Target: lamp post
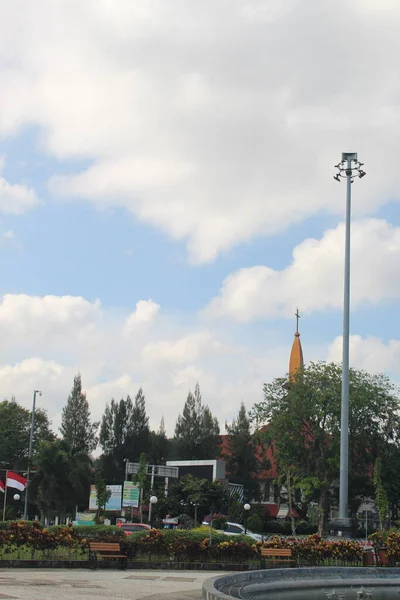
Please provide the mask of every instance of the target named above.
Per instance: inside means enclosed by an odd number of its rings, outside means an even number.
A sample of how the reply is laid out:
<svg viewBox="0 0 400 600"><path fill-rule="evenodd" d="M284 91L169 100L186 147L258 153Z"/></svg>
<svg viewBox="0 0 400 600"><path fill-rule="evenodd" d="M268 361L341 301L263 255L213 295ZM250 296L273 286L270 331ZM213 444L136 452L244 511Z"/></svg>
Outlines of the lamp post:
<svg viewBox="0 0 400 600"><path fill-rule="evenodd" d="M350 252L351 230L351 185L357 177L362 178L366 174L362 169L363 163L359 163L357 153L342 153L342 161L335 167L338 171L334 178L339 183L342 178L346 179L346 207L344 285L343 331L341 407L340 464L339 505L339 520L342 527L341 531L351 529L351 523L348 517L348 462L349 422L349 336L350 314Z"/></svg>
<svg viewBox="0 0 400 600"><path fill-rule="evenodd" d="M247 521L248 511L249 511L251 507L250 504L246 503L245 502L243 509L244 507L245 514L244 512L245 526L245 534L247 534Z"/></svg>
<svg viewBox="0 0 400 600"><path fill-rule="evenodd" d="M28 500L29 487L30 483L30 470L32 450L34 429L35 421L36 395L42 396L42 392L38 390L34 390L32 412L31 419L30 438L29 443L28 458L27 477L27 481L25 493L24 510L24 518L25 522L27 520Z"/></svg>
<svg viewBox="0 0 400 600"><path fill-rule="evenodd" d="M152 512L151 510L153 505L157 504L158 500L158 498L154 495L150 497L150 508L149 506L150 514L149 518L150 522L150 527L152 527Z"/></svg>

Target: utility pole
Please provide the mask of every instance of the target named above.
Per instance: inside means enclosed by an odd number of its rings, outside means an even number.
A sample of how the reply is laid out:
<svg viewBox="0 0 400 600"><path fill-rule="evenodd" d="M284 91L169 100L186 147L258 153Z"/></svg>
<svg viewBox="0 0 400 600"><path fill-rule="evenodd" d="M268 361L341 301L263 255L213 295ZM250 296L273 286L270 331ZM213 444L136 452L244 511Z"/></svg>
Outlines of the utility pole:
<svg viewBox="0 0 400 600"><path fill-rule="evenodd" d="M24 520L27 521L28 502L28 498L30 482L30 472L32 451L34 430L35 420L36 398L37 393L40 397L42 394L42 392L38 390L34 390L32 411L31 420L30 437L29 444L28 457L27 478L27 482L25 491L24 512Z"/></svg>

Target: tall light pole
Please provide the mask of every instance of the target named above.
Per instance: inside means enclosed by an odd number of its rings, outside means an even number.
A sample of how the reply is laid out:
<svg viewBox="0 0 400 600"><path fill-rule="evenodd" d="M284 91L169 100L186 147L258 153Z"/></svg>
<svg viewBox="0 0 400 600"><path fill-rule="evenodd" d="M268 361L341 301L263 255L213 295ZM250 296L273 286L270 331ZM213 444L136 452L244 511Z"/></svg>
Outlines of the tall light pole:
<svg viewBox="0 0 400 600"><path fill-rule="evenodd" d="M350 314L350 253L351 231L351 185L356 177L362 178L366 174L362 169L363 164L358 161L357 153L342 153L342 161L334 167L339 170L333 178L340 182L342 178L346 178L346 200L345 246L344 287L343 333L342 377L341 400L341 416L340 457L339 517L344 530L349 529L351 525L348 518L348 462L349 422L349 336Z"/></svg>
<svg viewBox="0 0 400 600"><path fill-rule="evenodd" d="M28 501L28 497L30 482L30 470L32 450L34 429L35 421L36 395L42 396L42 392L38 390L34 390L32 411L31 420L30 436L29 445L28 457L27 478L27 482L25 491L24 512L24 520L27 520Z"/></svg>

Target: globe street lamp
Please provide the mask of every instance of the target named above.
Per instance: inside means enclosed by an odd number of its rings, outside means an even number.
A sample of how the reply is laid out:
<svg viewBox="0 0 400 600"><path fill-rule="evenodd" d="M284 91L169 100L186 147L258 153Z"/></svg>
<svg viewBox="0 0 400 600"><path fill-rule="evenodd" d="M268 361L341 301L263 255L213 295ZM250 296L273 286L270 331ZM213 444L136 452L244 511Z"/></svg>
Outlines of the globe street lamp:
<svg viewBox="0 0 400 600"><path fill-rule="evenodd" d="M19 494L15 494L13 497L13 498L15 501L19 501L20 500L20 496Z"/></svg>
<svg viewBox="0 0 400 600"><path fill-rule="evenodd" d="M32 450L34 429L35 421L36 395L42 396L42 392L38 390L34 390L32 412L31 419L30 438L29 442L28 459L27 476L27 480L25 492L24 513L24 518L25 522L27 520L28 500L28 496L30 481L30 470Z"/></svg>
<svg viewBox="0 0 400 600"><path fill-rule="evenodd" d="M158 498L154 495L153 494L150 498L150 526L152 527L152 510L153 505L156 505L158 501Z"/></svg>
<svg viewBox="0 0 400 600"><path fill-rule="evenodd" d="M243 509L244 508L245 512L244 516L245 518L245 534L247 534L247 519L248 511L249 511L251 507L250 504L246 503L245 502Z"/></svg>
<svg viewBox="0 0 400 600"><path fill-rule="evenodd" d="M359 162L357 153L342 153L342 161L335 167L338 171L334 178L338 182L346 178L346 207L344 285L343 333L341 406L340 441L340 474L339 497L339 531L351 530L351 522L348 517L348 455L349 433L349 336L350 314L350 252L351 230L351 185L357 177L362 178L367 174L362 170L363 164Z"/></svg>

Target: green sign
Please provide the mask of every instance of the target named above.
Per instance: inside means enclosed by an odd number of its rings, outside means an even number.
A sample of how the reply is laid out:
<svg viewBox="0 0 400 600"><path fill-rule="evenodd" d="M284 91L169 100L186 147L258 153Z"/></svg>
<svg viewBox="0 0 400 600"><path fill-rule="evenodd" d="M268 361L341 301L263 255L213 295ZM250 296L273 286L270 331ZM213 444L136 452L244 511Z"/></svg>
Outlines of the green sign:
<svg viewBox="0 0 400 600"><path fill-rule="evenodd" d="M137 508L139 505L139 488L131 481L125 481L124 484L123 492L122 507L132 507Z"/></svg>

